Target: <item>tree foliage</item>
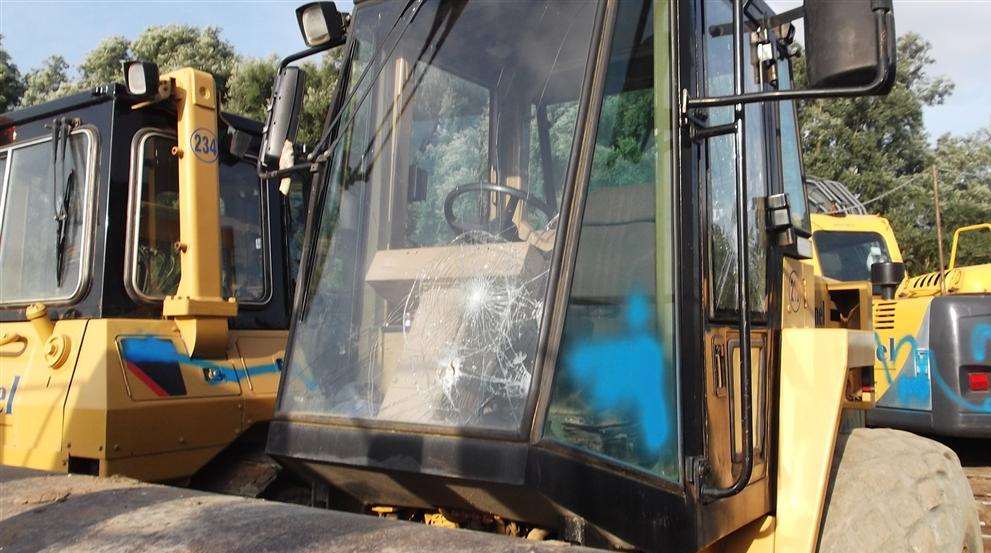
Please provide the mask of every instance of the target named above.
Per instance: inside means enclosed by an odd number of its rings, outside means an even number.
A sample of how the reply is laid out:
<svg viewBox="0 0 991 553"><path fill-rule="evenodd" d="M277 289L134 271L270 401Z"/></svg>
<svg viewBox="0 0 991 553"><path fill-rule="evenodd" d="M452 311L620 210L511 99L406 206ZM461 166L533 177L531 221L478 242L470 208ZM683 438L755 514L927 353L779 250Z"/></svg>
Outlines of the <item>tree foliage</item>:
<svg viewBox="0 0 991 553"><path fill-rule="evenodd" d="M62 56L54 55L46 59L40 68L35 69L27 73L24 80L24 91L19 105L28 106L51 100L71 93L74 88L68 76L69 65Z"/></svg>
<svg viewBox="0 0 991 553"><path fill-rule="evenodd" d="M804 160L807 174L843 182L865 202L870 212L886 216L892 223L910 273L934 271L938 265L931 169L935 163L943 179L941 202L947 254L953 229L961 225L991 220L991 199L987 175L991 170L991 159L987 154L989 135L987 129L966 137L943 136L933 148L924 126L923 107L943 104L953 92L954 84L944 77L934 77L930 73L935 63L929 43L916 33L909 33L899 38L896 83L888 96L822 100L803 104L799 113L802 130ZM804 81L804 65L801 57L796 65L796 80Z"/></svg>
<svg viewBox="0 0 991 553"><path fill-rule="evenodd" d="M0 35L0 112L7 111L16 105L24 91L24 85L21 80L21 76L17 67L12 61L8 53L2 46L2 35Z"/></svg>
<svg viewBox="0 0 991 553"><path fill-rule="evenodd" d="M233 45L222 37L220 29L213 27L198 28L186 25L168 25L148 28L131 41L122 36L112 36L103 40L87 54L79 65L77 77L71 78L69 66L61 56L52 56L39 68L29 72L23 80L5 52L0 47L0 112L18 106L25 107L107 83L122 81L121 61L131 59L155 62L163 73L182 67L193 67L214 75L221 90L223 109L261 121L265 119L267 103L278 66L278 59L274 56L258 59L238 55ZM299 136L301 142L312 144L318 137L336 84L341 62L341 52L336 50L324 55L319 63L309 62L302 64L308 76Z"/></svg>

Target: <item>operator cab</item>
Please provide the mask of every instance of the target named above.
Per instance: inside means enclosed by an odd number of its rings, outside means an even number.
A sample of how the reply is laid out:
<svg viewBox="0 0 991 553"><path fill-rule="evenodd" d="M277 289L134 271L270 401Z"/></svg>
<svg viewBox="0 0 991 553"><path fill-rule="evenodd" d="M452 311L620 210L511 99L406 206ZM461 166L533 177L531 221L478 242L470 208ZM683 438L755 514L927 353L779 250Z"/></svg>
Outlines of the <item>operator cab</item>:
<svg viewBox="0 0 991 553"><path fill-rule="evenodd" d="M330 507L421 520L446 519L467 527L494 526L516 535L545 528L558 538L581 543L695 551L773 510L771 426L783 254L800 251L810 235L793 102L746 103L745 116L729 107L680 111L691 96L739 94L791 94L789 33L762 2L745 2L741 81L734 76L733 3L726 1L369 2L358 2L350 19L341 83L322 140L303 162L282 158L274 175L303 168L314 175L307 238L287 362L266 450L284 464L307 476ZM280 94L272 106L273 121L294 111L291 94ZM738 228L739 204L751 215ZM745 181L750 199L736 202Z"/></svg>
<svg viewBox="0 0 991 553"><path fill-rule="evenodd" d="M128 317L161 318L163 297L175 294L179 279L178 171L175 111L154 105L133 109L142 100L127 93L121 85L111 85L2 115L0 122L0 179L2 226L0 253L0 321L24 321L26 305L42 302L57 319ZM220 141L204 154L219 158L221 203L222 283L225 297L236 297L241 308L230 326L245 329L288 328L291 273L292 228L301 230L301 224L293 224L288 205L257 177L253 160L233 157L225 140L233 129L252 140L257 151L262 125L227 113L219 123Z"/></svg>

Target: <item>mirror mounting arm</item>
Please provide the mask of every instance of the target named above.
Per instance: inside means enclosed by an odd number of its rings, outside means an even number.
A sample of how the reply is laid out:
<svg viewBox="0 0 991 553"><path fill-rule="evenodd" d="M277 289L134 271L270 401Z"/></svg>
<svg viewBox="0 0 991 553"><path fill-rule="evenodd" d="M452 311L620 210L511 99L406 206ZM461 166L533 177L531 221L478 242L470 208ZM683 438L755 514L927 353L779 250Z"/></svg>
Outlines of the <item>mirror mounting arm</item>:
<svg viewBox="0 0 991 553"><path fill-rule="evenodd" d="M326 43L303 50L289 55L281 60L279 66L280 73L284 69L291 63L300 59L329 50L345 44L346 40L343 36L340 38L331 40Z"/></svg>
<svg viewBox="0 0 991 553"><path fill-rule="evenodd" d="M872 82L864 86L794 90L787 90L747 93L713 97L687 98L681 105L683 119L691 110L705 109L740 104L746 104L758 102L813 99L869 95L883 88L890 77L886 42L888 33L887 16L891 9L891 0L873 0L872 4L878 33L878 69L877 74Z"/></svg>

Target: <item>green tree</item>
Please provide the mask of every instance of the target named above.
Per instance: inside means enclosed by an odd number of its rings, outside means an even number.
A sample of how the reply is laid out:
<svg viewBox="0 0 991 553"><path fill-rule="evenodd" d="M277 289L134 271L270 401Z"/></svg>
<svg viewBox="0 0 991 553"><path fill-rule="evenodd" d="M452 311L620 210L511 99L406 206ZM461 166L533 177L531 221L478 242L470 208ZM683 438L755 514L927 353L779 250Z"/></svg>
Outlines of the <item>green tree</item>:
<svg viewBox="0 0 991 553"><path fill-rule="evenodd" d="M24 85L21 80L21 76L17 67L12 61L8 53L2 46L2 35L0 35L0 113L5 112L9 110L16 105L24 91Z"/></svg>
<svg viewBox="0 0 991 553"><path fill-rule="evenodd" d="M63 57L55 55L46 59L40 68L32 70L25 76L24 85L24 92L21 98L20 105L29 106L48 101L72 92L73 87L68 76L69 65Z"/></svg>
<svg viewBox="0 0 991 553"><path fill-rule="evenodd" d="M939 139L933 152L933 157L939 179L944 253L945 261L949 262L950 249L954 229L971 224L991 222L991 126L963 137L946 135ZM905 179L901 188L891 195L897 195L898 201L885 214L896 226L896 232L910 274L917 274L936 270L939 264L937 236L936 230L932 174L931 168ZM961 263L991 262L991 236L986 234L973 237L979 247L972 242ZM981 256L975 249L983 249L985 255Z"/></svg>
<svg viewBox="0 0 991 553"><path fill-rule="evenodd" d="M804 103L800 108L805 163L808 174L840 181L864 199L876 197L901 183L900 178L918 174L931 164L931 154L923 120L923 107L941 104L952 93L953 84L943 77L933 78L927 72L934 62L930 52L932 46L917 34L909 33L899 38L896 83L888 96L834 99ZM872 208L883 213L901 200L893 194L878 201ZM797 79L804 80L804 65L802 57L796 68Z"/></svg>
<svg viewBox="0 0 991 553"><path fill-rule="evenodd" d="M80 86L85 87L91 87L107 83L121 81L122 61L130 58L130 42L122 36L112 36L101 41L86 57L79 67L80 77Z"/></svg>
<svg viewBox="0 0 991 553"><path fill-rule="evenodd" d="M166 72L183 67L192 67L212 74L223 83L229 79L238 59L236 52L232 44L220 37L221 30L215 27L198 28L186 25L168 25L162 26L150 27L140 34L129 46L133 58L156 63L162 72Z"/></svg>
<svg viewBox="0 0 991 553"><path fill-rule="evenodd" d="M892 223L909 271L914 274L936 270L938 263L932 188L931 166L936 163L943 181L941 201L947 250L954 227L991 220L991 201L987 177L963 178L972 175L986 175L991 170L987 150L990 137L987 129L966 137L943 136L932 149L923 121L923 107L942 104L952 93L954 86L947 78L929 75L934 63L930 44L918 34L910 33L899 38L896 82L890 94L882 97L867 97L809 102L800 106L799 116L802 127L804 160L807 174L840 181L866 201L870 212L886 216ZM795 67L798 82L804 81L804 61L800 58Z"/></svg>

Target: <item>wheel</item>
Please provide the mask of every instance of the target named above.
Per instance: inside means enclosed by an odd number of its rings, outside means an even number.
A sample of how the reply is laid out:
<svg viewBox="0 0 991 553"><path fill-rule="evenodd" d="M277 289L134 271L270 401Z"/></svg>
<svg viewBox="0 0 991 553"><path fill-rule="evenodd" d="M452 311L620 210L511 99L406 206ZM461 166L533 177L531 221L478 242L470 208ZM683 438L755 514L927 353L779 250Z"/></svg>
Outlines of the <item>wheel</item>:
<svg viewBox="0 0 991 553"><path fill-rule="evenodd" d="M906 432L888 429L857 428L848 434L840 434L835 453L819 546L819 553L835 553L855 551L860 553L947 552L979 553L983 551L980 527L974 497L956 454L944 445Z"/></svg>

